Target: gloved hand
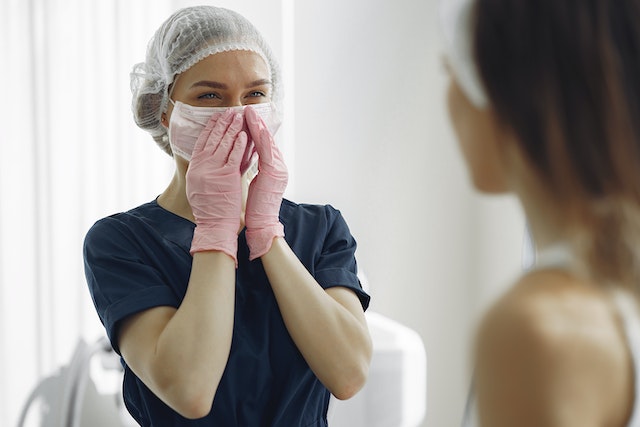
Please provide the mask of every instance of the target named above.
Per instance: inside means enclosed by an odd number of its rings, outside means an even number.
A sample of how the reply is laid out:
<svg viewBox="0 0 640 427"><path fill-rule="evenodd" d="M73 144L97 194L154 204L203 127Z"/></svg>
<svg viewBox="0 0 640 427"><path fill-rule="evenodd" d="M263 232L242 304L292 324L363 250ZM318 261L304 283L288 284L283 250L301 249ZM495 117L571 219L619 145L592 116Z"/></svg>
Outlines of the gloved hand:
<svg viewBox="0 0 640 427"><path fill-rule="evenodd" d="M250 185L247 199L245 217L247 243L250 251L250 260L260 257L270 249L274 238L280 236L284 236L284 227L279 221L279 213L283 195L288 182L288 172L282 156L268 128L252 107L248 106L245 110L245 119L252 139L258 153L258 174Z"/></svg>
<svg viewBox="0 0 640 427"><path fill-rule="evenodd" d="M240 164L247 145L247 133L242 131L244 120L241 113L228 111L216 120L210 120L196 142L186 175L186 189L187 197L195 218L196 225L190 251L192 255L197 252L215 250L225 252L237 262L237 236L240 229L242 192L241 183Z"/></svg>

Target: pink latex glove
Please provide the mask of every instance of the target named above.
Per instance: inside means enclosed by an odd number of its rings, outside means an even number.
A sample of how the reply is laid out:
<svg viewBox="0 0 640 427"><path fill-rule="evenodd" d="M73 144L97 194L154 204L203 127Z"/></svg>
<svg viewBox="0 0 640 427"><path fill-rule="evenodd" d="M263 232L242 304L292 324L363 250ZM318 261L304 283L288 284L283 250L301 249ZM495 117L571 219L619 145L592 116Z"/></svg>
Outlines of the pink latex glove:
<svg viewBox="0 0 640 427"><path fill-rule="evenodd" d="M250 251L250 260L260 257L270 250L274 237L284 236L284 228L279 219L279 213L282 200L288 181L288 172L282 156L270 132L263 121L251 107L246 107L245 112L245 119L252 139L258 153L258 174L250 185L247 199L245 217L247 243Z"/></svg>
<svg viewBox="0 0 640 427"><path fill-rule="evenodd" d="M240 227L242 193L240 167L241 161L246 148L248 136L242 130L244 120L241 113L228 111L216 120L210 120L196 142L186 175L186 193L195 218L196 225L190 251L192 255L197 252L214 250L226 253L237 262L237 237Z"/></svg>

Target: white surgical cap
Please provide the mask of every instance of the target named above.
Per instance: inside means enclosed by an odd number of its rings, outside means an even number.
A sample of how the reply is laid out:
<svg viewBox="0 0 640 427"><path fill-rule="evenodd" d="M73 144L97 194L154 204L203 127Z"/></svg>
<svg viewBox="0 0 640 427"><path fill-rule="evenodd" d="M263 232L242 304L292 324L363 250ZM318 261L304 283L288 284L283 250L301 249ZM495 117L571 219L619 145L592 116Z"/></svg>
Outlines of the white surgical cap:
<svg viewBox="0 0 640 427"><path fill-rule="evenodd" d="M131 73L132 109L136 124L150 133L161 148L170 154L171 150L166 135L166 129L161 123L161 116L167 107L170 86L177 75L185 71L207 56L226 51L245 50L257 53L264 59L269 68L272 85L272 100L279 108L282 94L279 67L268 45L256 28L246 18L231 10L209 6L198 6L181 9L168 18L156 32L147 47L146 61L135 65Z"/></svg>
<svg viewBox="0 0 640 427"><path fill-rule="evenodd" d="M488 104L488 98L480 78L474 58L473 51L473 34L474 30L472 22L473 9L475 4L475 0L441 0L441 20L447 58L458 83L465 94L474 105L479 108L485 108Z"/></svg>

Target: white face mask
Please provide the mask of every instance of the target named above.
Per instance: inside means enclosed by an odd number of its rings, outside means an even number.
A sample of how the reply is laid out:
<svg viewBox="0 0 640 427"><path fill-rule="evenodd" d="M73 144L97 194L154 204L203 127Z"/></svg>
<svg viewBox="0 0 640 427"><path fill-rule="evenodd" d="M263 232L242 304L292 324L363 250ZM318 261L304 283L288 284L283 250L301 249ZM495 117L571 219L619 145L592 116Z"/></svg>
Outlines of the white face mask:
<svg viewBox="0 0 640 427"><path fill-rule="evenodd" d="M170 120L168 133L170 145L174 155L178 155L190 162L196 141L210 119L216 114L220 116L229 109L242 113L246 106L230 107L196 107L177 101L171 101L174 105ZM263 120L272 135L276 133L281 123L273 103L262 103L250 105ZM245 122L243 129L249 137L247 147L241 163L241 174L245 172L251 165L256 154L254 145Z"/></svg>

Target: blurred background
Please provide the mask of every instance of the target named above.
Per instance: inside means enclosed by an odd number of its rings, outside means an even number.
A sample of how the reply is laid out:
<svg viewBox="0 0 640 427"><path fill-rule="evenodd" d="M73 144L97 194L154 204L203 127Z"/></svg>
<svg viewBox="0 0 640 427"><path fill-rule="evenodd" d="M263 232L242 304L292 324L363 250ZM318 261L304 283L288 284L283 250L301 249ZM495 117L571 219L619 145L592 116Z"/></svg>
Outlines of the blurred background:
<svg viewBox="0 0 640 427"><path fill-rule="evenodd" d="M442 51L437 0L305 0L222 0L217 2L177 0L1 0L0 5L0 81L2 85L0 151L0 426L16 426L22 404L38 381L69 360L79 338L92 342L105 335L86 289L82 261L82 242L87 229L98 219L154 199L166 186L173 171L173 163L131 119L129 73L134 63L143 61L146 45L156 28L178 7L207 3L233 9L248 17L264 34L283 65L285 88L285 120L279 136L292 175L286 196L298 202L329 203L343 212L358 243L358 264L368 279L372 301L370 309L415 330L423 340L428 360L426 427L456 426L460 423L471 373L468 365L473 322L488 303L520 270L525 224L520 208L511 196L489 197L474 194L448 121L445 102L447 78L441 62Z"/></svg>

